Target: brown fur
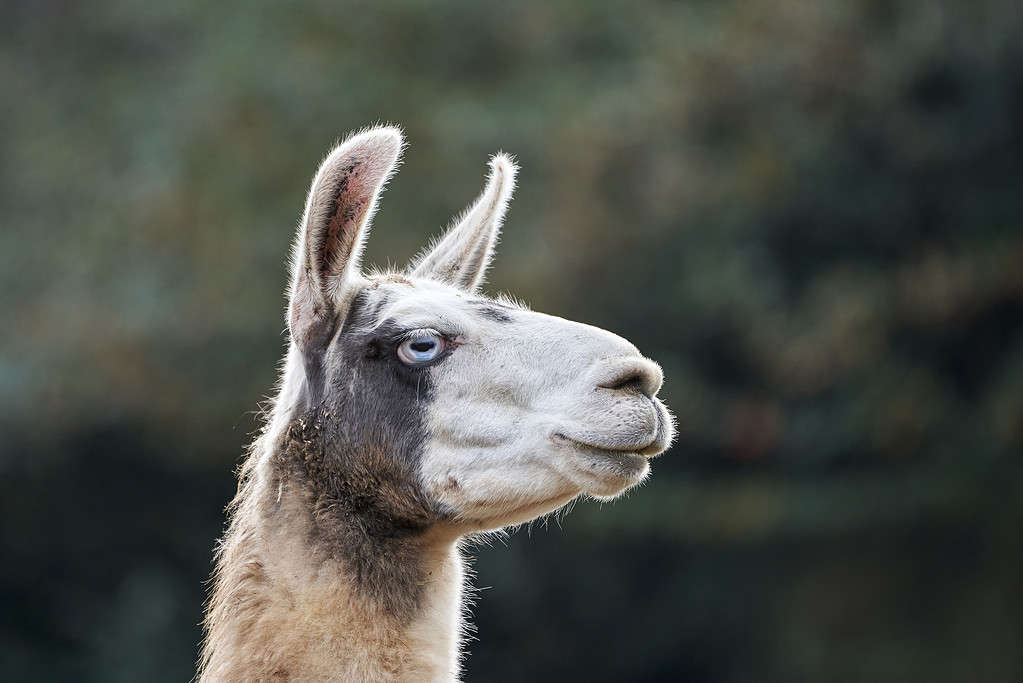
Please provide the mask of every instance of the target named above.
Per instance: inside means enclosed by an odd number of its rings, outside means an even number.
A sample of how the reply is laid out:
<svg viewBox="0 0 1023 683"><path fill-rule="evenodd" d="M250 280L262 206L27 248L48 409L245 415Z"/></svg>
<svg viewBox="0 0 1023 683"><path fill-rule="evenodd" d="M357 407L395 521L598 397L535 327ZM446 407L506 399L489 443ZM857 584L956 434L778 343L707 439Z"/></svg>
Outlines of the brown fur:
<svg viewBox="0 0 1023 683"><path fill-rule="evenodd" d="M337 444L336 418L326 409L292 423L259 473L258 453L253 453L242 469L238 494L232 504L229 530L217 556L214 586L205 624L208 636L200 667L202 681L295 680L427 680L436 674L411 645L416 619L424 608L424 595L442 575L451 574L456 556L443 551L452 544L429 532L428 526L439 518L409 478L408 470L386 454L356 453Z"/></svg>
<svg viewBox="0 0 1023 683"><path fill-rule="evenodd" d="M317 559L337 561L343 565L352 583L361 595L402 620L410 619L418 607L422 569L419 557L423 535L440 517L421 492L407 464L378 446L355 452L349 444L339 443L329 410L323 408L317 415L296 421L288 431L273 458L271 488L301 491L311 517L308 542Z"/></svg>

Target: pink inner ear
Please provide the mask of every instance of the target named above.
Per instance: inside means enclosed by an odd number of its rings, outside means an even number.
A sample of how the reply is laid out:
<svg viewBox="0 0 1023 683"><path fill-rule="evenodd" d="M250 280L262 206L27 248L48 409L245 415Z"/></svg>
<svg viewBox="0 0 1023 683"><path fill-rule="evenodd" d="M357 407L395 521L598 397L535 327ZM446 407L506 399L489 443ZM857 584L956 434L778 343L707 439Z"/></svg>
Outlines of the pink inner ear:
<svg viewBox="0 0 1023 683"><path fill-rule="evenodd" d="M359 228L365 216L368 199L366 195L368 189L361 180L361 170L362 160L356 160L341 169L338 177L334 210L326 227L320 251L320 270L323 277L338 271L349 258L356 242Z"/></svg>

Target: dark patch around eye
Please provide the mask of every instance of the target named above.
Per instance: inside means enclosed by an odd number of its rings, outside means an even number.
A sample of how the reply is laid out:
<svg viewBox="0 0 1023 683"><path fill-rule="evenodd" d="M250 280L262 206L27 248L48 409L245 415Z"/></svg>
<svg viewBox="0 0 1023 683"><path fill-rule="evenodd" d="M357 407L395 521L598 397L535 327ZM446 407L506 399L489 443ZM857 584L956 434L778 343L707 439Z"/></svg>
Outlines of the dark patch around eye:
<svg viewBox="0 0 1023 683"><path fill-rule="evenodd" d="M276 497L281 489L310 508L311 521L310 548L315 557L343 562L351 569L357 589L388 613L407 620L419 608L424 569L421 560L422 532L444 516L423 492L418 477L423 446L428 437L424 421L433 394L429 368L410 369L398 361L394 348L403 331L392 321L376 320L382 304L372 292L362 291L354 299L329 356L323 392L304 415L295 420L278 445L273 461L275 484L268 489L273 497L265 502L269 512L288 510Z"/></svg>

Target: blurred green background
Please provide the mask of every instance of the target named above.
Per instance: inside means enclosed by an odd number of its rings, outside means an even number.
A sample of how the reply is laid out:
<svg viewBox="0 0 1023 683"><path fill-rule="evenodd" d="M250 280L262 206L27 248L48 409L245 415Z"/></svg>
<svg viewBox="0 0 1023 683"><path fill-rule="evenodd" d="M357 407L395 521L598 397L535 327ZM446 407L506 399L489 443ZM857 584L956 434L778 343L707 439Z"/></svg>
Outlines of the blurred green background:
<svg viewBox="0 0 1023 683"><path fill-rule="evenodd" d="M564 520L477 550L477 636L466 664L468 681L1023 681L1023 16L1017 0L936 1L880 0L501 3L406 0L391 3L7 2L0 25L0 320L0 655L4 680L185 681L193 674L205 580L238 463L283 349L285 258L314 168L337 136L376 120L401 123L411 143L403 169L387 190L368 250L369 262L402 264L480 190L488 155L500 148L517 155L523 170L489 289L510 291L540 310L614 329L662 363L681 434L646 486L614 504L581 503Z"/></svg>

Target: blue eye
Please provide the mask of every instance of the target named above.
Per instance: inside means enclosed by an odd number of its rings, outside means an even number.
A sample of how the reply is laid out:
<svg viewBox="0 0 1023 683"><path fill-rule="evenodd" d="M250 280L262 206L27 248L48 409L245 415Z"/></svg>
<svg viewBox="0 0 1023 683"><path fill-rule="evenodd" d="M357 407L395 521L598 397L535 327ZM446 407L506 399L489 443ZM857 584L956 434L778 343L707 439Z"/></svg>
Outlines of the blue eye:
<svg viewBox="0 0 1023 683"><path fill-rule="evenodd" d="M407 365L414 366L426 364L436 359L444 351L446 344L445 339L435 332L429 331L417 331L398 346L397 353L400 360Z"/></svg>

